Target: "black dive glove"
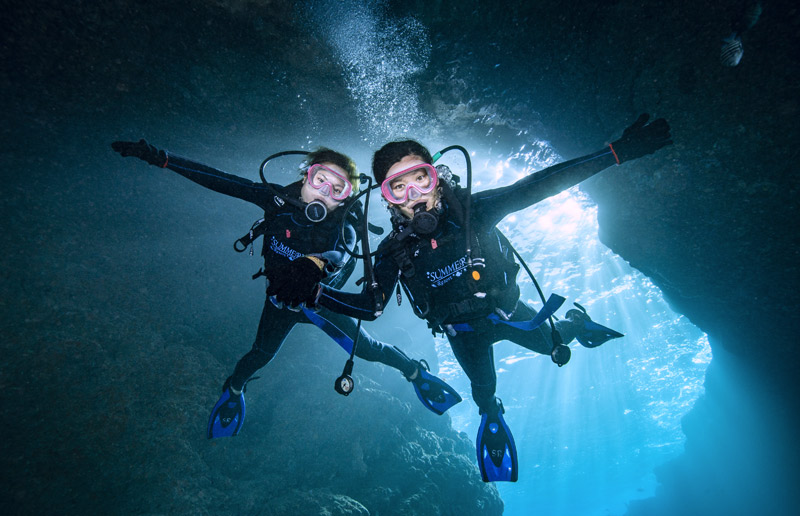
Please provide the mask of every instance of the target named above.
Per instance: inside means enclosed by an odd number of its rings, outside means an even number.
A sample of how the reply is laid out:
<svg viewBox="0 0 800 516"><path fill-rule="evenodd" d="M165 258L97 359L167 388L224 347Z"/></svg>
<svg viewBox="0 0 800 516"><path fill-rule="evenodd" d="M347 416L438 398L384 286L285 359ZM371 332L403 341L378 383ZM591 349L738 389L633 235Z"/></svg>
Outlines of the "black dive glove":
<svg viewBox="0 0 800 516"><path fill-rule="evenodd" d="M637 120L629 127L624 130L621 138L610 145L618 164L642 157L672 143L669 126L666 120L662 118L657 119L648 124L649 114L641 114Z"/></svg>
<svg viewBox="0 0 800 516"><path fill-rule="evenodd" d="M145 139L141 139L137 142L121 141L116 141L111 144L113 150L125 157L131 156L136 157L150 164L165 168L168 160L166 151L158 149L154 146L147 143Z"/></svg>
<svg viewBox="0 0 800 516"><path fill-rule="evenodd" d="M298 308L302 303L309 307L314 307L318 296L320 281L325 278L325 261L315 257L303 256L283 265L270 267L266 274L269 281L266 295L275 297L276 301L292 308Z"/></svg>

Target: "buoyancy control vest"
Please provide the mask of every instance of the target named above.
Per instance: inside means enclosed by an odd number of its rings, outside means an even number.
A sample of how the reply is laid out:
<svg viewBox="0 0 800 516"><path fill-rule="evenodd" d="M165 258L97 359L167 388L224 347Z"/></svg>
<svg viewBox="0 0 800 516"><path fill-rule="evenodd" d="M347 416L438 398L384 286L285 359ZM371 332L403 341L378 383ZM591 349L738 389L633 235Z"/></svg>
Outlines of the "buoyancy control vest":
<svg viewBox="0 0 800 516"><path fill-rule="evenodd" d="M384 252L395 260L400 271L400 281L418 316L425 319L434 331L442 331L442 325L466 321L487 316L498 308L509 314L513 311L520 294L516 279L519 268L507 239L493 226L487 228L474 219L471 228L472 253L470 261L464 247L466 229L461 214L466 190L456 187L449 192L443 191L444 213L436 230L430 235L422 237L413 233L399 241L396 237L402 233L403 227L396 224Z"/></svg>
<svg viewBox="0 0 800 516"><path fill-rule="evenodd" d="M271 265L286 260L290 261L309 254L321 254L343 246L342 242L341 227L345 209L337 209L320 222L312 222L307 219L300 209L283 201L280 197L274 196L273 201L265 211L264 218L254 223L248 234L237 240L234 246L237 251L242 251L259 237L263 237L262 254L265 262L264 268L254 275L254 279L265 274ZM345 283L354 269L355 261L342 252L346 264L338 270L332 270L323 281L336 289ZM299 197L302 183L298 181L284 187L274 187L286 196Z"/></svg>

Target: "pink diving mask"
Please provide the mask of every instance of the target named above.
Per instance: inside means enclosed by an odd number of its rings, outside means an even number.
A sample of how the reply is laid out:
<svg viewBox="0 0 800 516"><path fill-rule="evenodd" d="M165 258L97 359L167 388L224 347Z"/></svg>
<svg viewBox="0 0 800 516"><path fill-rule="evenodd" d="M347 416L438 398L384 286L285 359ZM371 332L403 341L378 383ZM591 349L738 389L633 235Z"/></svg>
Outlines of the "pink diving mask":
<svg viewBox="0 0 800 516"><path fill-rule="evenodd" d="M436 187L438 183L437 173L435 167L429 164L419 164L408 168L387 176L381 185L381 191L385 199L392 204L404 204L409 200L413 201L420 198L423 195L432 192Z"/></svg>
<svg viewBox="0 0 800 516"><path fill-rule="evenodd" d="M346 199L352 193L352 186L347 176L321 164L314 164L309 167L307 179L309 184L323 195L338 201Z"/></svg>

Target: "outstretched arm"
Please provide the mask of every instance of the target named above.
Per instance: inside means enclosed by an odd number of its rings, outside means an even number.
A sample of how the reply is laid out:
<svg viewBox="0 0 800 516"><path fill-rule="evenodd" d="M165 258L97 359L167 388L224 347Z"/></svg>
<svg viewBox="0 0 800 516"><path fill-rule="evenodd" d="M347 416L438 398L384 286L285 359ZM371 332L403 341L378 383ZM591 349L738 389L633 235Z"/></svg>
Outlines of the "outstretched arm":
<svg viewBox="0 0 800 516"><path fill-rule="evenodd" d="M488 228L494 226L508 214L521 210L569 188L616 163L611 151L608 147L603 150L583 157L560 163L534 173L508 186L476 193L472 197L472 208L476 218L485 222Z"/></svg>
<svg viewBox="0 0 800 516"><path fill-rule="evenodd" d="M212 167L171 154L152 145L142 139L137 142L116 141L111 144L113 149L124 157L133 156L153 165L172 170L198 184L219 193L235 197L257 204L265 197L265 186L260 183L256 183L244 178L223 172Z"/></svg>
<svg viewBox="0 0 800 516"><path fill-rule="evenodd" d="M621 138L598 152L557 164L525 177L512 185L473 194L472 201L476 216L494 226L508 214L523 209L569 188L611 166L642 157L672 143L669 126L665 119L657 119L647 125L648 115L642 114L636 122L625 130Z"/></svg>

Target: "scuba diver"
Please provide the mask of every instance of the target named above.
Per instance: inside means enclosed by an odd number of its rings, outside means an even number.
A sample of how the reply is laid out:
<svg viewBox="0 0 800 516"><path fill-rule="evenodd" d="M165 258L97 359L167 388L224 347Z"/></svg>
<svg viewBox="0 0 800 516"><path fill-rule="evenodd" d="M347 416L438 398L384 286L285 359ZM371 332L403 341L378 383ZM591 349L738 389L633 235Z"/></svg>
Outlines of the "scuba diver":
<svg viewBox="0 0 800 516"><path fill-rule="evenodd" d="M208 189L253 203L264 210L264 218L254 224L249 233L233 244L240 253L257 238L263 236L262 255L265 261L264 268L252 277L266 276L268 284L294 289L298 279L310 279L314 282L344 284L353 267L345 267L349 256L343 250L345 245L354 246L356 233L350 221L342 221L346 210L337 208L359 188L361 178L354 162L345 155L323 147L312 152L289 151L270 156L261 166L262 183L257 183L172 154L156 148L142 139L137 142L115 141L111 147L124 157L132 156L162 168L168 168ZM252 349L240 359L222 387L222 394L212 411L207 428L208 439L238 435L244 421L246 385L255 372L271 361L294 326L301 323L316 324L351 354L367 360L380 362L398 370L411 382L420 400L431 411L440 414L462 399L452 387L428 372L429 368L426 360L412 360L398 348L375 340L349 317L311 306L293 311L282 310L282 305L269 298L265 302ZM268 183L263 176L264 165L273 157L287 154L307 154L300 171L300 179L284 187Z"/></svg>
<svg viewBox="0 0 800 516"><path fill-rule="evenodd" d="M384 239L374 255L374 289L367 283L361 293L348 293L325 286L315 290L305 285L302 290L280 289L279 285L270 286L268 294L291 306L302 302L315 303L336 312L369 321L379 317L397 282L402 286L417 316L425 320L434 333L446 334L457 360L471 382L472 395L482 417L476 442L479 467L484 481L516 481L518 477L517 454L512 434L502 416L506 409L496 395L496 377L492 344L506 339L538 353L548 354L559 367L567 363L572 351L565 345L576 338L584 347L594 347L624 335L592 321L581 305L567 311L564 318L554 322L553 314L565 300L553 293L539 312L522 302L516 278L520 263L530 271L496 226L508 214L528 207L573 186L607 168L644 156L672 143L668 123L662 118L648 124L649 115L643 115L625 130L621 138L597 152L548 167L507 186L471 194L470 186L461 189L447 167L432 165L447 150L458 147L466 156L468 173L471 177L470 157L463 147L452 146L433 157L425 147L413 140L395 141L385 145L373 155L372 171L391 212L393 232ZM396 296L399 304L402 295L398 284ZM313 290L313 298L303 295Z"/></svg>

